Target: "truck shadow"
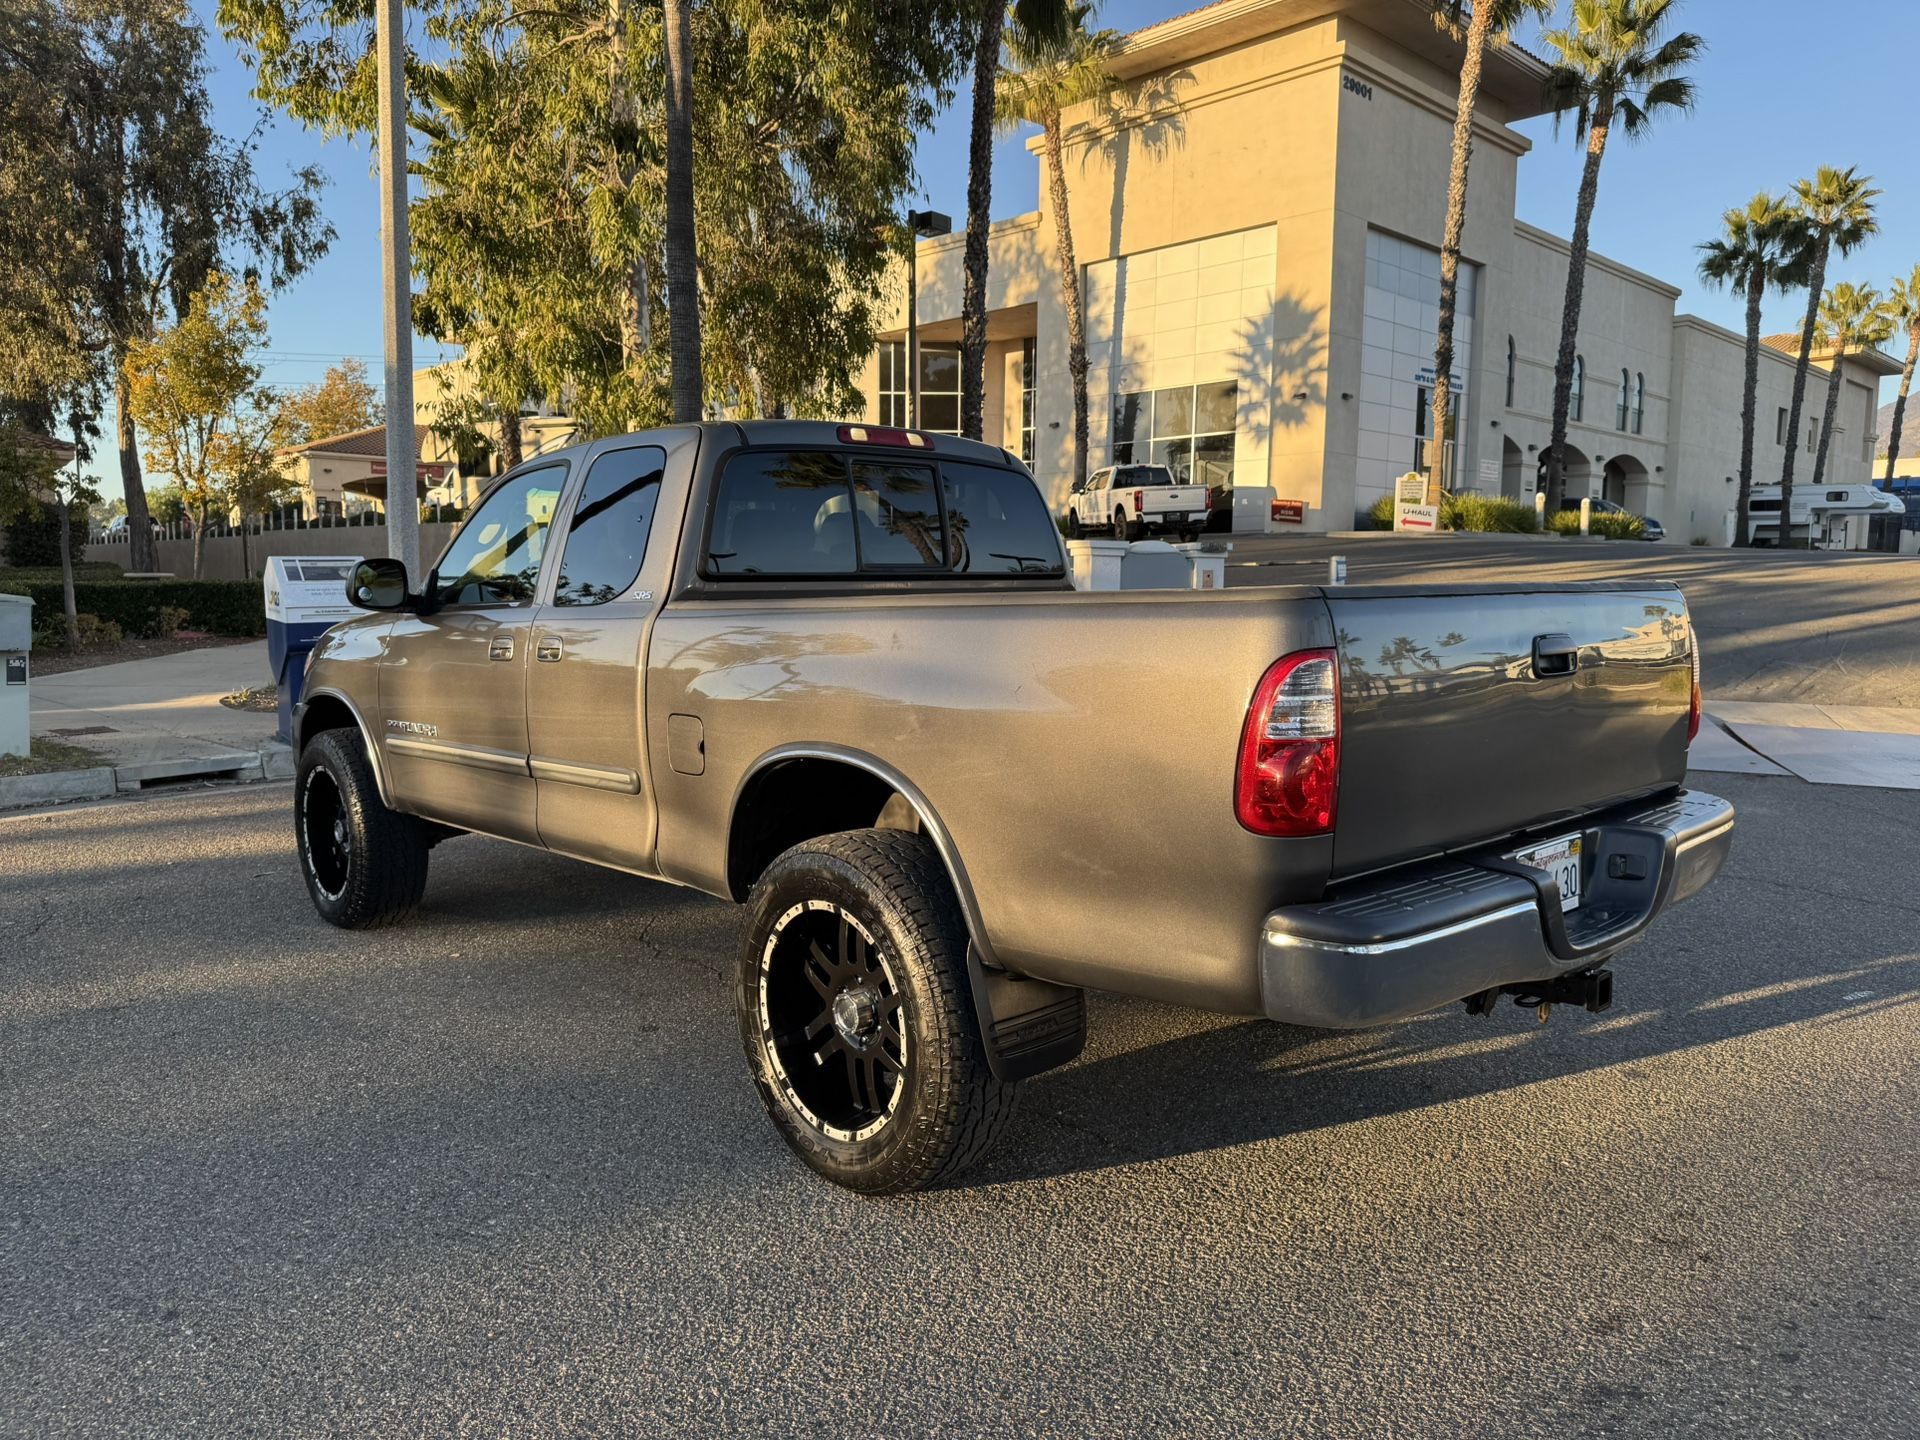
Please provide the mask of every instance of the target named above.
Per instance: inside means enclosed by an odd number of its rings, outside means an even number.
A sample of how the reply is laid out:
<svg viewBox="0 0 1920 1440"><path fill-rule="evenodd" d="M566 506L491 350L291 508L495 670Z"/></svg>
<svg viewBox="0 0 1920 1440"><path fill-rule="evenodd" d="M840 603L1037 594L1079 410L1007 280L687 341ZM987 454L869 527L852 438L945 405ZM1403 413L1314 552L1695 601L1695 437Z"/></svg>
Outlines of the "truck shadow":
<svg viewBox="0 0 1920 1440"><path fill-rule="evenodd" d="M1032 1081L1014 1134L966 1184L1032 1181L1267 1141L1618 1067L1622 1082L1646 1080L1644 1061L1801 1022L1837 1024L1920 999L1920 954L1901 952L1820 974L1778 979L1735 994L1589 1015L1560 1007L1546 1026L1509 1004L1485 1018L1468 1017L1457 1006L1376 1031L1322 1032L1256 1020L1222 1020L1119 997L1102 997L1093 1008L1095 1049L1082 1062ZM1631 997L1636 981L1632 962L1647 955L1623 957L1621 987Z"/></svg>

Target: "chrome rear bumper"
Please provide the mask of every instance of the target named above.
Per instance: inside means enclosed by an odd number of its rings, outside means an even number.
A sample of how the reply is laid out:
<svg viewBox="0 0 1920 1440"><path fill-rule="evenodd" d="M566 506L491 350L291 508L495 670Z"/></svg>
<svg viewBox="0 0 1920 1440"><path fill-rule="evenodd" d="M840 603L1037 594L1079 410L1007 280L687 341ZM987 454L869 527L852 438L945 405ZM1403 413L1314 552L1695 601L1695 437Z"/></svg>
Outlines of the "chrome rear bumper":
<svg viewBox="0 0 1920 1440"><path fill-rule="evenodd" d="M1275 1021L1329 1028L1354 1028L1392 1022L1498 986L1550 978L1591 966L1639 939L1662 910L1696 893L1716 876L1730 848L1735 810L1720 797L1685 791L1656 803L1641 802L1582 818L1587 868L1581 909L1565 917L1551 875L1507 858L1512 848L1446 857L1356 880L1312 905L1286 907L1267 916L1260 944L1262 1009Z"/></svg>

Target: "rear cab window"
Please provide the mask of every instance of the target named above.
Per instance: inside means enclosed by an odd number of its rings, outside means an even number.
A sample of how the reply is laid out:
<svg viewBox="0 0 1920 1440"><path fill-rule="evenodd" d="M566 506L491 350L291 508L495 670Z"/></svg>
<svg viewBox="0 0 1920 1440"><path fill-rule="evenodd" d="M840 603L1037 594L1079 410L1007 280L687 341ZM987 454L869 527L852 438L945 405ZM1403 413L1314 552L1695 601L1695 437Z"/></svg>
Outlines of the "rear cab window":
<svg viewBox="0 0 1920 1440"><path fill-rule="evenodd" d="M797 449L740 452L726 460L715 488L702 571L710 579L765 579L795 577L901 578L1063 576L1064 569L1057 531L1035 485L1024 473L985 464L930 457Z"/></svg>

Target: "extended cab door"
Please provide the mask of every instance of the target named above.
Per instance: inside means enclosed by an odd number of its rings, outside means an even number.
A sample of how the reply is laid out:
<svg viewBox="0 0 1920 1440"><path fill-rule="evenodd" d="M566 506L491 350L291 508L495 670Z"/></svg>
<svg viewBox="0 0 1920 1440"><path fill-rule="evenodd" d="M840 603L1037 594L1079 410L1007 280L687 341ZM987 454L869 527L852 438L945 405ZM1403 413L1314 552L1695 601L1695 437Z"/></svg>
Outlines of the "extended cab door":
<svg viewBox="0 0 1920 1440"><path fill-rule="evenodd" d="M555 851L636 869L651 869L656 809L645 779L643 732L646 637L664 591L673 526L655 526L669 452L658 443L606 450L594 457L567 513L557 524L551 597L536 614L527 695L529 753L540 841Z"/></svg>
<svg viewBox="0 0 1920 1440"><path fill-rule="evenodd" d="M527 765L526 679L535 602L551 519L568 472L564 462L530 468L500 481L459 531L428 583L429 604L419 613L400 613L389 633L378 670L383 746L393 787L401 808L450 824L516 840L535 841L533 783Z"/></svg>

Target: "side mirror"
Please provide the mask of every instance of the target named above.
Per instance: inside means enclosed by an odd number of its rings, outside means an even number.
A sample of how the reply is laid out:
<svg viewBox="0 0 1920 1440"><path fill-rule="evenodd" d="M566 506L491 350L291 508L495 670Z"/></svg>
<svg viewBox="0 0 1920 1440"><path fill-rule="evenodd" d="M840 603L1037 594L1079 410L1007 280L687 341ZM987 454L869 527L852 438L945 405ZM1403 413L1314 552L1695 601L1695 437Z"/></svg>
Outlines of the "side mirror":
<svg viewBox="0 0 1920 1440"><path fill-rule="evenodd" d="M347 600L354 606L375 611L405 609L418 602L416 597L409 594L407 573L402 561L390 557L367 557L356 564L346 584Z"/></svg>

